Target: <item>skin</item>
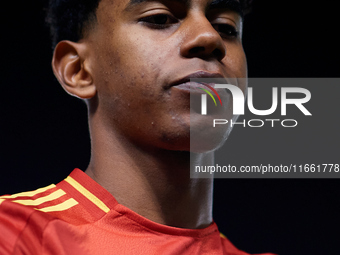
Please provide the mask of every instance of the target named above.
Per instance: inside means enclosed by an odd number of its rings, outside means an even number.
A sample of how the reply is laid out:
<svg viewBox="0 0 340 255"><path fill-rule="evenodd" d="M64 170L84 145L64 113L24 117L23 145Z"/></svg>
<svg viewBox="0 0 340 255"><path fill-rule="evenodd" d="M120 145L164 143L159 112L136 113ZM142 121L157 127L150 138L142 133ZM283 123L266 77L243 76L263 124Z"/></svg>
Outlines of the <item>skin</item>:
<svg viewBox="0 0 340 255"><path fill-rule="evenodd" d="M213 179L191 179L189 174L190 162L190 96L177 86L168 86L177 80L197 71L222 74L224 77L243 78L247 76L246 60L241 41L241 34L235 37L226 35L217 28L215 24L228 24L240 32L242 28L242 18L236 13L226 9L207 11L209 0L191 0L188 5L174 1L155 1L142 3L129 8L127 0L102 0L96 12L97 21L86 32L86 36L78 42L62 41L56 47L52 63L54 73L63 87L69 94L86 100L88 107L92 149L92 156L86 173L110 192L118 202L150 220L166 225L184 228L204 228L212 223L212 201ZM214 163L213 151L208 152L192 154L191 159L199 163ZM191 126L199 125L201 116L197 113L197 121L191 122ZM165 19L165 26L159 28L156 24Z"/></svg>

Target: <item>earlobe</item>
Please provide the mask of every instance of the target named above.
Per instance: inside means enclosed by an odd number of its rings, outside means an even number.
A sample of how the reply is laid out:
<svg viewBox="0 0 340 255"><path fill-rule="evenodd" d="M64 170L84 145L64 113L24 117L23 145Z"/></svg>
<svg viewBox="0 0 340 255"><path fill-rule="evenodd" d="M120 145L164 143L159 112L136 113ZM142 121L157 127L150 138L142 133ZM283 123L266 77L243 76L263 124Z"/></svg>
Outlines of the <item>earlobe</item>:
<svg viewBox="0 0 340 255"><path fill-rule="evenodd" d="M82 43L77 43L69 41L62 41L55 47L52 63L52 67L55 75L62 86L67 93L76 97L83 99L88 99L93 97L96 93L96 88L93 81L86 54L86 46Z"/></svg>

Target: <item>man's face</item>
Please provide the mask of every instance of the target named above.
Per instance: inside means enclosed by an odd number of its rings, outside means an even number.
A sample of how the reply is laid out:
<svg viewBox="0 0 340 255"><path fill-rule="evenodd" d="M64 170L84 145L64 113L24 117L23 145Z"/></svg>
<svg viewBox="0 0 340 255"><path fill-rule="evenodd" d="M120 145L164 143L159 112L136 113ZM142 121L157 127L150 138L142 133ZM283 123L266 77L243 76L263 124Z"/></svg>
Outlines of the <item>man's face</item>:
<svg viewBox="0 0 340 255"><path fill-rule="evenodd" d="M190 95L185 84L190 77L195 78L214 77L243 78L247 76L246 60L241 41L242 25L242 20L239 14L229 8L226 1L194 0L190 1L174 1L162 0L158 1L126 0L101 0L96 14L97 22L84 41L89 45L90 52L89 56L93 79L97 91L98 103L95 114L99 115L107 127L112 127L112 131L138 144L173 150L190 150Z"/></svg>

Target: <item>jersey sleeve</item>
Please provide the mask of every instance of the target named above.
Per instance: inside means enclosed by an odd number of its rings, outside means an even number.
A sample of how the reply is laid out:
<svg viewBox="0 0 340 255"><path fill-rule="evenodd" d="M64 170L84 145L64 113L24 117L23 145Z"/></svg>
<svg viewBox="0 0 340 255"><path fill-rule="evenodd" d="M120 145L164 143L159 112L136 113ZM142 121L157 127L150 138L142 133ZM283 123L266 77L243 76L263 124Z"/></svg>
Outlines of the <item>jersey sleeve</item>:
<svg viewBox="0 0 340 255"><path fill-rule="evenodd" d="M50 220L46 216L31 208L18 204L2 199L0 199L0 255L14 254L18 255L25 254L41 254L42 245L41 243L43 232Z"/></svg>

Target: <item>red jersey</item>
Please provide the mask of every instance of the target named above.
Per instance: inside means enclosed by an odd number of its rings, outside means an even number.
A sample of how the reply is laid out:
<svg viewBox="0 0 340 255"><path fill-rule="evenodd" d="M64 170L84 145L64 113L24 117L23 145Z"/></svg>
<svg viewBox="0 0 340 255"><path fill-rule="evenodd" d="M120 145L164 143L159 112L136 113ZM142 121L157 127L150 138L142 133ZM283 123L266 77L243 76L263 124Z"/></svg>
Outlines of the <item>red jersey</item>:
<svg viewBox="0 0 340 255"><path fill-rule="evenodd" d="M33 191L0 197L0 255L14 254L37 255L43 254L54 255L102 255L125 254L143 255L162 254L166 255L193 254L211 254L247 255L247 253L238 250L226 237L219 233L217 226L214 222L205 229L183 229L159 224L142 217L126 207L118 203L110 193L79 169L75 169L66 179L56 185L52 185Z"/></svg>

